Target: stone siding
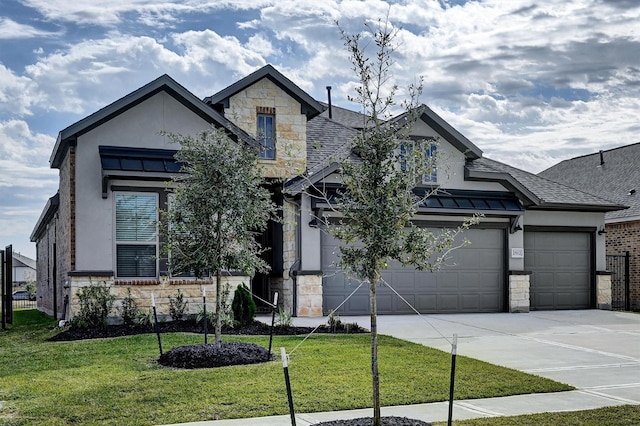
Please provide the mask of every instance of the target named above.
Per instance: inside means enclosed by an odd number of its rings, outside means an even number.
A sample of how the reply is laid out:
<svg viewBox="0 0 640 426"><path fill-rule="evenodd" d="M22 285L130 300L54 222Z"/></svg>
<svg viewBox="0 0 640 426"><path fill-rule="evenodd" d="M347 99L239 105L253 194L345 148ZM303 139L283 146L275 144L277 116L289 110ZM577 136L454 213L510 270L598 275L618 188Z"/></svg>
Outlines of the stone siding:
<svg viewBox="0 0 640 426"><path fill-rule="evenodd" d="M294 280L289 273L297 259L297 233L298 211L297 205L285 201L283 205L283 221L282 225L283 235L283 275L280 288L279 300L281 300L284 311L293 315L294 297L294 289L293 291Z"/></svg>
<svg viewBox="0 0 640 426"><path fill-rule="evenodd" d="M265 177L282 178L289 178L304 173L306 166L306 116L301 113L301 105L268 79L264 78L242 91L232 96L230 100L230 107L225 110L225 116L249 134L256 137L257 131L257 108L268 108L275 113L275 129L276 137L275 146L276 158L272 160L259 160Z"/></svg>
<svg viewBox="0 0 640 426"><path fill-rule="evenodd" d="M131 296L137 300L139 309L148 312L151 308L151 294L154 295L158 315L165 318L169 318L169 298L177 296L179 290L183 293L184 300L187 304L187 314L194 315L201 311L203 304L202 292L204 286L206 293L208 311L215 311L216 300L215 281L207 280L166 279L160 280L114 280L113 276L74 276L71 280L71 292L70 317L76 314L79 308L77 293L83 287L94 285L106 285L110 287L110 291L116 298L112 315L111 322L119 322L118 308L130 290ZM243 283L249 284L250 280L249 276L222 276L222 287L229 285L229 297L228 302L230 306L236 288Z"/></svg>
<svg viewBox="0 0 640 426"><path fill-rule="evenodd" d="M516 275L518 274L509 275L509 312L518 313L525 313L530 311L530 275L526 274Z"/></svg>
<svg viewBox="0 0 640 426"><path fill-rule="evenodd" d="M323 315L323 309L322 304L323 300L322 283L322 275L299 275L297 278L297 316L304 317L318 317Z"/></svg>
<svg viewBox="0 0 640 426"><path fill-rule="evenodd" d="M607 310L611 309L612 296L611 289L611 275L607 274L598 274L596 277L596 286L597 308Z"/></svg>
<svg viewBox="0 0 640 426"><path fill-rule="evenodd" d="M630 254L630 263L629 267L630 281L630 306L632 310L640 311L640 220L635 222L615 223L606 225L606 255L624 255L627 250Z"/></svg>

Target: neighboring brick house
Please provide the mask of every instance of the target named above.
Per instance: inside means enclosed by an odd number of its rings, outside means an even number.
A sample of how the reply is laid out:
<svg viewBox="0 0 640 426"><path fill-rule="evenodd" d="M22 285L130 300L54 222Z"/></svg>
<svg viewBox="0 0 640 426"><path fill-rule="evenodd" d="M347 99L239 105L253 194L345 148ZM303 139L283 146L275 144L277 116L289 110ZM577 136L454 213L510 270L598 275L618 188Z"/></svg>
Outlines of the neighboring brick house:
<svg viewBox="0 0 640 426"><path fill-rule="evenodd" d="M77 310L77 290L91 283L107 282L119 300L129 288L143 308L148 306L153 292L162 312L167 313L167 299L180 288L196 308L200 302L201 287L211 282L167 276L167 260L160 255L161 242L153 226L158 209L167 208L167 180L180 169L173 157L178 147L169 144L161 130L182 134L195 134L213 126L225 129L233 140L260 153L260 163L284 219L279 223L271 223L260 240L269 250L265 260L271 265L271 273L252 276L226 276L232 286L245 281L259 297L269 299L278 290L282 307L296 316L318 316L333 310L356 287L335 268L339 243L324 232L314 218L328 213L327 199L313 197L307 189L310 183L334 191L340 186L340 161L348 157L357 162L358 158L347 146L362 128L361 114L316 101L269 64L217 93L200 100L166 74L61 131L50 159L51 166L60 170L59 191L48 202L30 237L37 245L39 309L60 318L70 318ZM532 309L608 308L610 283L605 267L604 239L596 231L603 226L605 213L623 206L482 157L480 149L424 105L411 137L437 139L438 169L416 191L439 187L443 192L431 197L418 211L415 223L437 230L458 224L463 216L482 212L482 222L464 235L472 244L455 252L448 266L434 274L391 265L383 277L421 312L526 312ZM387 289L379 290L379 313L407 313L411 310ZM368 311L366 287L361 289L340 309L340 314L362 314ZM138 231L135 235L129 232L131 225Z"/></svg>
<svg viewBox="0 0 640 426"><path fill-rule="evenodd" d="M630 309L640 310L640 146L640 142L563 161L540 173L540 176L575 187L628 207L627 209L607 212L605 216L606 244L607 255L622 255L629 251L630 259L629 277L630 281Z"/></svg>

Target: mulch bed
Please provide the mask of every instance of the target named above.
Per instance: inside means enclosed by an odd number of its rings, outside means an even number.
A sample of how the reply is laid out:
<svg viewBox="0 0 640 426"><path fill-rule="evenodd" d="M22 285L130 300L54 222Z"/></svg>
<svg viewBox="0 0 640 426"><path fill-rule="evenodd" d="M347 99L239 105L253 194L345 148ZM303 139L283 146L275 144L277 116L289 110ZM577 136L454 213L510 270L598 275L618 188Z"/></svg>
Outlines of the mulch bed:
<svg viewBox="0 0 640 426"><path fill-rule="evenodd" d="M223 343L217 344L205 344L176 347L167 352L163 353L158 360L159 364L167 367L191 369L200 368L211 368L228 366L233 365L244 365L260 363L270 361L274 359L267 349L256 344L235 342L236 343Z"/></svg>
<svg viewBox="0 0 640 426"><path fill-rule="evenodd" d="M111 325L106 328L68 328L50 338L49 341L70 341L103 338L108 338L151 333L155 332L153 325L144 326L138 325L131 326L125 325ZM161 333L185 332L194 333L204 333L203 324L190 320L160 322L158 325ZM241 327L233 327L223 326L222 333L229 335L270 335L270 325L256 320L249 324ZM353 333L368 333L368 330L354 324L342 324L338 327L331 328L327 325L320 326L315 332L319 333L334 333L338 334ZM274 326L274 335L307 335L314 329L310 327L279 326ZM213 328L209 328L208 333L213 335Z"/></svg>
<svg viewBox="0 0 640 426"><path fill-rule="evenodd" d="M432 426L432 424L423 421L401 417L392 417L381 417L381 424L384 426ZM373 424L373 420L370 416L365 418L360 418L345 420L340 420L318 423L313 426L370 426Z"/></svg>

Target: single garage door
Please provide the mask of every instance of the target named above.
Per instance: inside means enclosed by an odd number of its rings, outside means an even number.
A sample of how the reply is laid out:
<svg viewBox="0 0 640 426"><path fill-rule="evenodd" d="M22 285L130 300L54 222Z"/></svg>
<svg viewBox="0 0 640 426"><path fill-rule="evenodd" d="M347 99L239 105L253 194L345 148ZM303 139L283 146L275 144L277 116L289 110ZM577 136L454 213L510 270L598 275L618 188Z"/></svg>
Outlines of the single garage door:
<svg viewBox="0 0 640 426"><path fill-rule="evenodd" d="M392 285L396 291L421 313L503 312L505 302L504 235L505 229L472 229L465 232L463 237L470 241L472 245L455 250L445 266L435 273L406 268L396 263L383 273L384 280ZM339 252L339 242L329 235L323 234L322 249L323 291L323 307L325 315L339 306L358 285L358 281L348 279L336 268ZM413 313L413 310L387 287L382 284L377 290L378 312L382 314L400 314ZM369 289L366 283L336 312L345 315L365 315L369 313Z"/></svg>
<svg viewBox="0 0 640 426"><path fill-rule="evenodd" d="M591 235L587 232L533 232L525 231L524 239L525 257L525 269L532 272L530 284L530 308L536 310L577 309L584 309L592 307L591 254Z"/></svg>

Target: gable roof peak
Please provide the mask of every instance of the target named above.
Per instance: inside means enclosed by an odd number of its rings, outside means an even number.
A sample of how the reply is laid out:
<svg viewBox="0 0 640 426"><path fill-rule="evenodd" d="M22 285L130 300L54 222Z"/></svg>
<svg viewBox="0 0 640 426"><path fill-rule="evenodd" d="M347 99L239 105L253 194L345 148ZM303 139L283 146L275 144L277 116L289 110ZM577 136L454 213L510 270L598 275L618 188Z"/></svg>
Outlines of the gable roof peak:
<svg viewBox="0 0 640 426"><path fill-rule="evenodd" d="M254 139L217 112L205 104L201 100L171 77L165 73L154 80L135 90L95 112L60 131L50 158L51 168L59 168L69 147L75 144L77 137L86 133L161 92L166 92L203 119L215 126L225 128L237 138L250 145L258 146Z"/></svg>
<svg viewBox="0 0 640 426"><path fill-rule="evenodd" d="M231 97L261 80L267 78L293 98L301 104L301 113L306 115L308 120L322 113L324 109L322 105L289 79L281 73L271 64L267 64L215 94L204 99L205 103L219 110L229 107L229 101Z"/></svg>

